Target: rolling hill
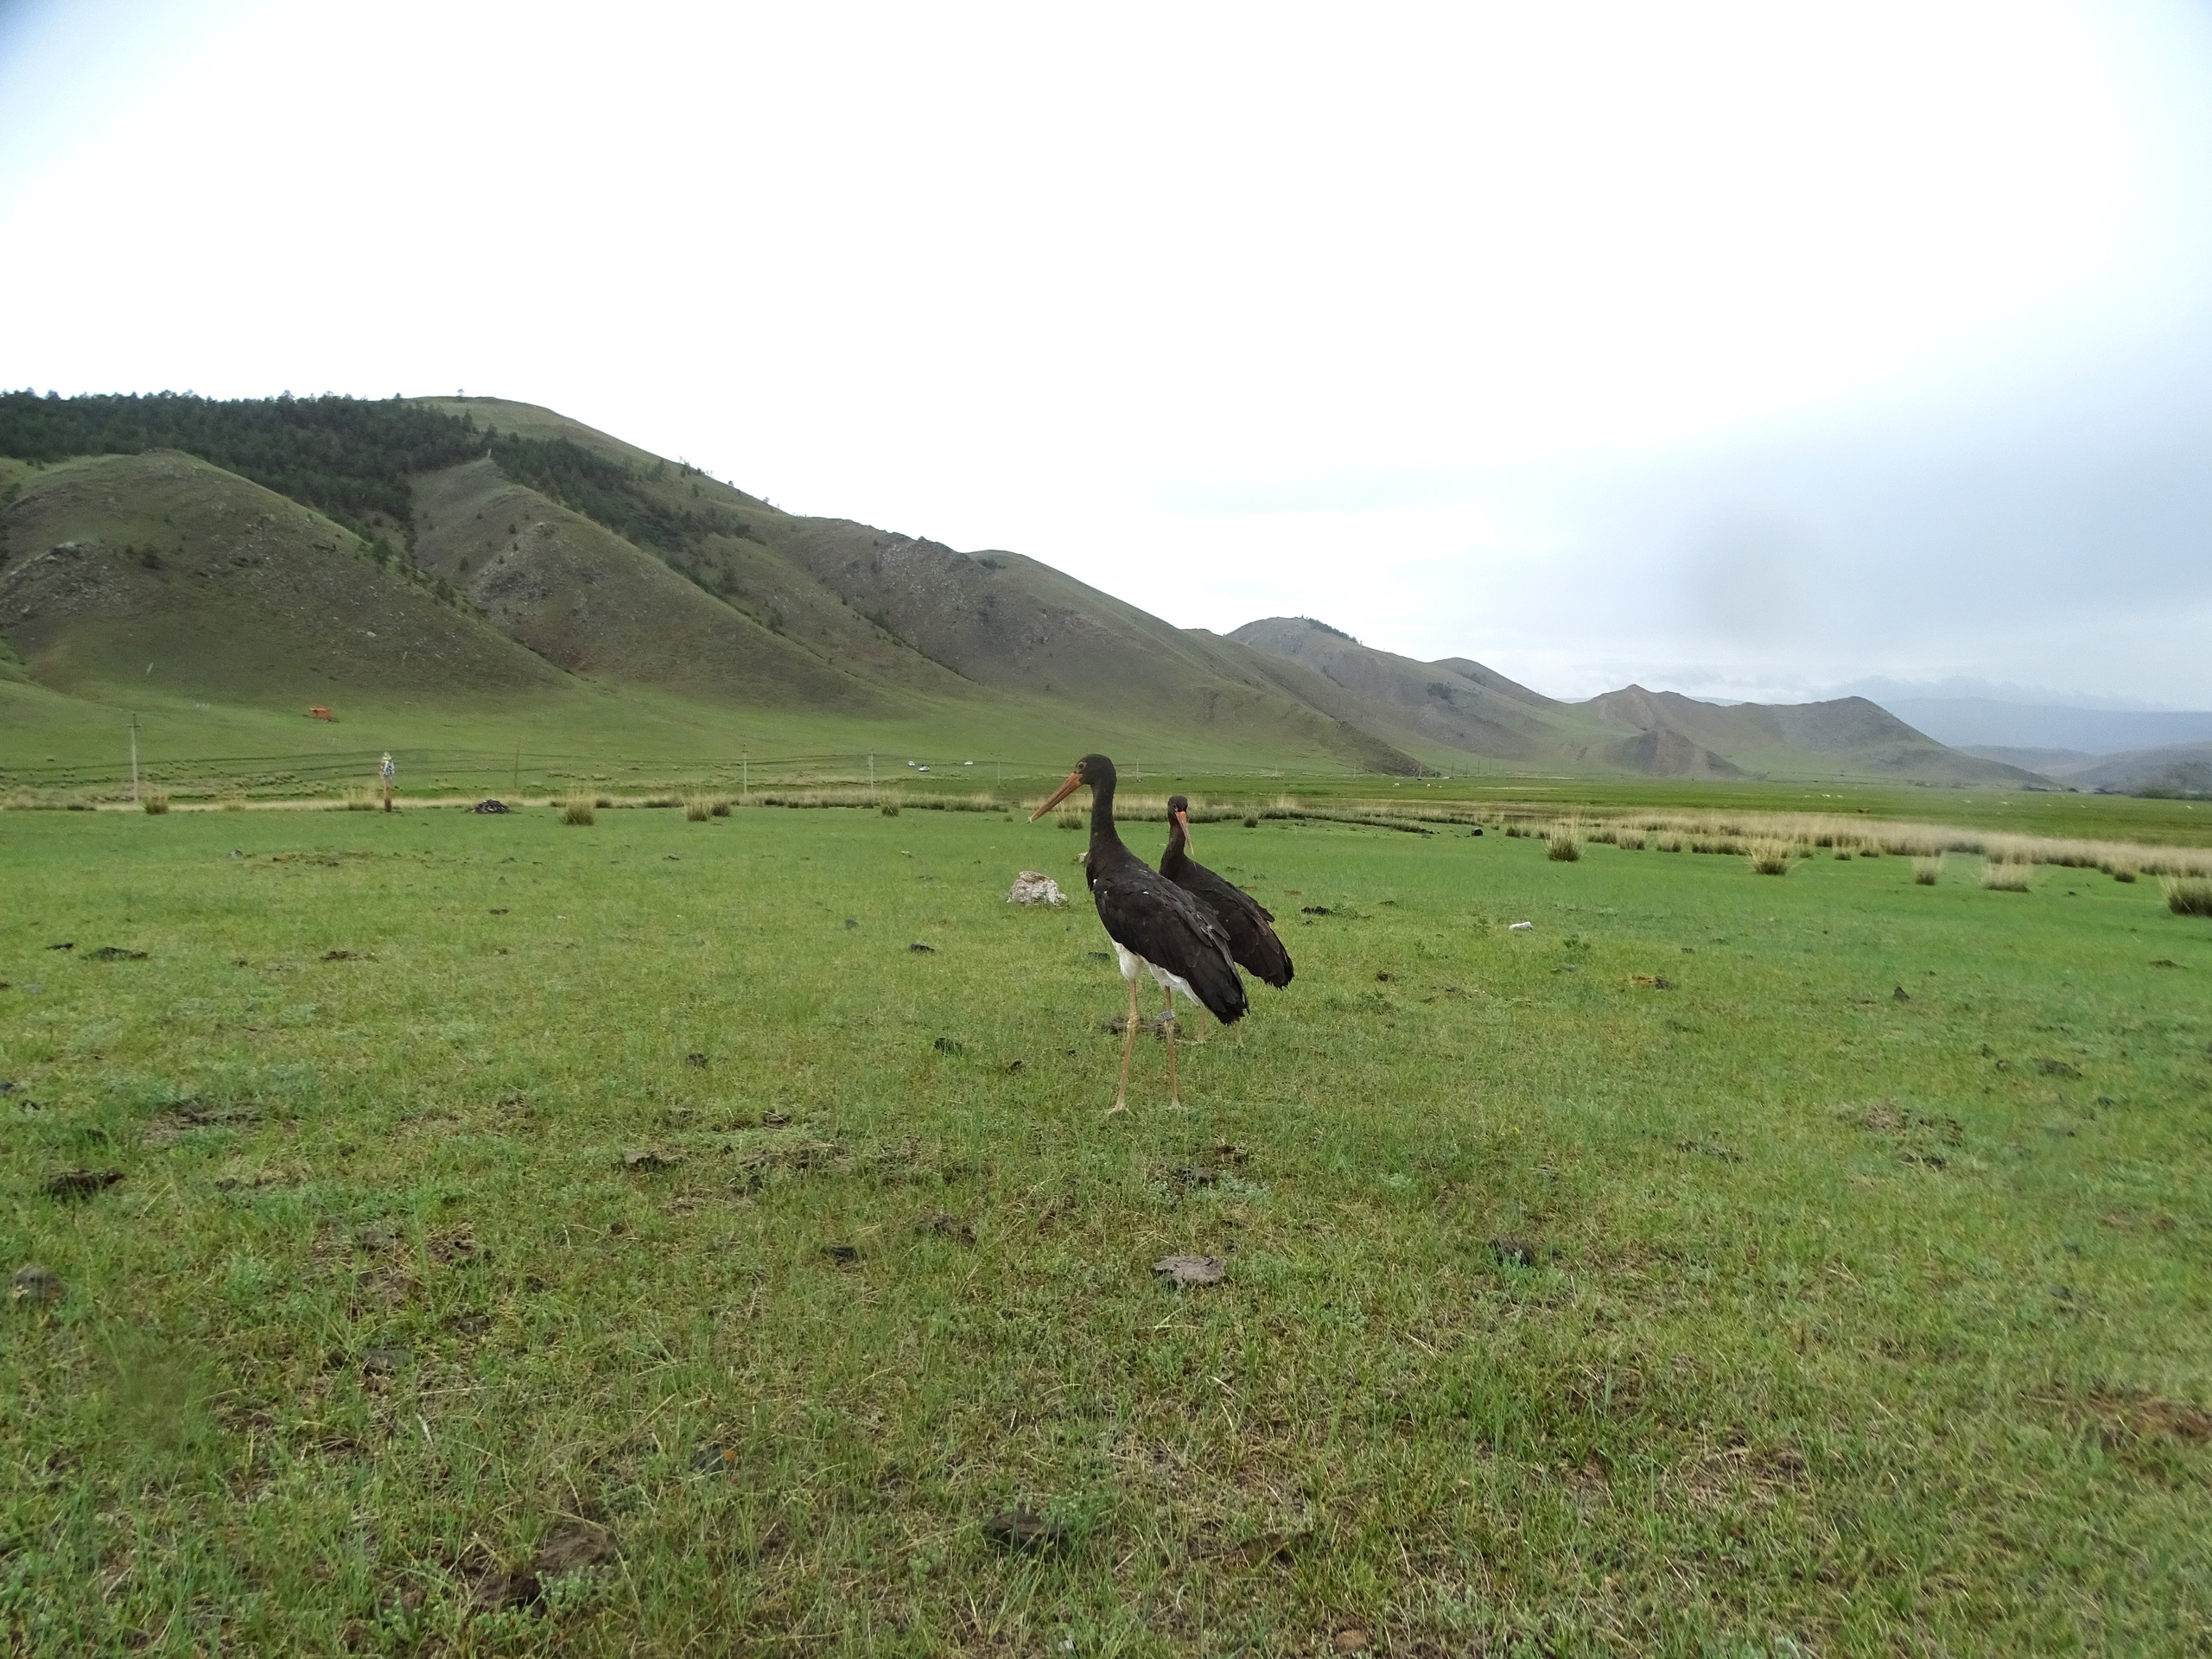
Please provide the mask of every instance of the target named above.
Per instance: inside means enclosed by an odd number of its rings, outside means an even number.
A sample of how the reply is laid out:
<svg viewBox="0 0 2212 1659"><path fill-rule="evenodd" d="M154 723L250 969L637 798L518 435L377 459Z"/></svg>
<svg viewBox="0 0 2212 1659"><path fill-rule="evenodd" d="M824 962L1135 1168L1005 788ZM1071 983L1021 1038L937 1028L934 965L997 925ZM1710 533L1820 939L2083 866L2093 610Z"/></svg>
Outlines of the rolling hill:
<svg viewBox="0 0 2212 1659"><path fill-rule="evenodd" d="M1310 619L1265 619L1224 636L1176 626L1020 553L970 551L845 520L789 514L741 490L549 410L496 399L41 398L0 393L0 687L16 741L0 733L0 767L114 708L167 696L180 744L217 742L342 696L401 734L474 733L496 714L503 745L531 731L639 752L718 753L741 744L857 750L932 743L979 753L1069 755L1090 746L1230 770L1295 764L1406 774L1426 771L1699 779L1838 776L1953 783L2026 779L2018 769L1950 752L1860 699L1793 708L1723 708L1632 687L1582 704L1550 699L1465 658L1426 664L1370 649Z"/></svg>

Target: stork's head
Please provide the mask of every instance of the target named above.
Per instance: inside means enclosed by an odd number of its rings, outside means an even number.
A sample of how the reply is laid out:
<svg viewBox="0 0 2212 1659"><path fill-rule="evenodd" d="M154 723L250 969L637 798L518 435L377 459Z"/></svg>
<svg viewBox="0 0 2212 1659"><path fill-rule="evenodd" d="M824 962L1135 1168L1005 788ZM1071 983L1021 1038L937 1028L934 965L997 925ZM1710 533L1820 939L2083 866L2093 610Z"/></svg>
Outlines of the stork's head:
<svg viewBox="0 0 2212 1659"><path fill-rule="evenodd" d="M1187 845L1189 839L1189 829L1188 819L1189 804L1186 797L1179 793L1169 798L1166 805L1171 823L1179 832Z"/></svg>
<svg viewBox="0 0 2212 1659"><path fill-rule="evenodd" d="M1077 788L1088 785L1095 790L1113 788L1116 775L1113 764L1108 757L1094 753L1082 757L1064 782L1033 814L1031 821L1035 822L1058 805Z"/></svg>

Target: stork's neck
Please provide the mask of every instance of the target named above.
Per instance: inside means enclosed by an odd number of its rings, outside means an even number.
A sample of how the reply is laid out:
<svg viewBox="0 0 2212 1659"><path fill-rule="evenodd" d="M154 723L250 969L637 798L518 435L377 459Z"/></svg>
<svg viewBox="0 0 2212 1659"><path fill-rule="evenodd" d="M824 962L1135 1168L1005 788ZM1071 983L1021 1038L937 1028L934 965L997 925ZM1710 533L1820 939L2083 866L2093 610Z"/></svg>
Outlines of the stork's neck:
<svg viewBox="0 0 2212 1659"><path fill-rule="evenodd" d="M1108 769L1103 777L1092 784L1092 807L1090 827L1090 868L1097 868L1101 855L1124 850L1114 822L1113 804L1117 779L1112 770Z"/></svg>
<svg viewBox="0 0 2212 1659"><path fill-rule="evenodd" d="M1165 857L1187 853L1187 835L1182 820L1171 810L1169 816L1169 836Z"/></svg>

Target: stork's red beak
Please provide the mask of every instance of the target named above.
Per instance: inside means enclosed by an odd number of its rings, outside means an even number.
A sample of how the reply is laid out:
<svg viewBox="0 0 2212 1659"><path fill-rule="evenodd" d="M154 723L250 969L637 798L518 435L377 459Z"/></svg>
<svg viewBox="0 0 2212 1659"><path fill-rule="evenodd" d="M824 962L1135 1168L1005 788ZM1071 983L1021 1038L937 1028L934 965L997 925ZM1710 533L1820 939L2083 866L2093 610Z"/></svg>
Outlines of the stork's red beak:
<svg viewBox="0 0 2212 1659"><path fill-rule="evenodd" d="M1083 779L1079 770L1072 771L1060 787L1032 814L1030 821L1034 823L1057 806L1083 784Z"/></svg>
<svg viewBox="0 0 2212 1659"><path fill-rule="evenodd" d="M1176 822L1183 832L1186 851L1192 844L1186 811L1179 811L1174 814Z"/></svg>

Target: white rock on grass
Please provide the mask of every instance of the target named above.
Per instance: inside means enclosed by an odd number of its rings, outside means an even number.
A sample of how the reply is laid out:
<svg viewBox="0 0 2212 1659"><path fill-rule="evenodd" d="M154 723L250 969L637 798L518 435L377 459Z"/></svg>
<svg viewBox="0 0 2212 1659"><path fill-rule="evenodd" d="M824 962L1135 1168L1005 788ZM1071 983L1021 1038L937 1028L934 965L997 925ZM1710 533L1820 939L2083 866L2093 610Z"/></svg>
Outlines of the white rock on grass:
<svg viewBox="0 0 2212 1659"><path fill-rule="evenodd" d="M1049 906L1061 906L1068 901L1056 881L1042 873L1025 869L1019 874L1007 895L1009 904L1046 904Z"/></svg>

